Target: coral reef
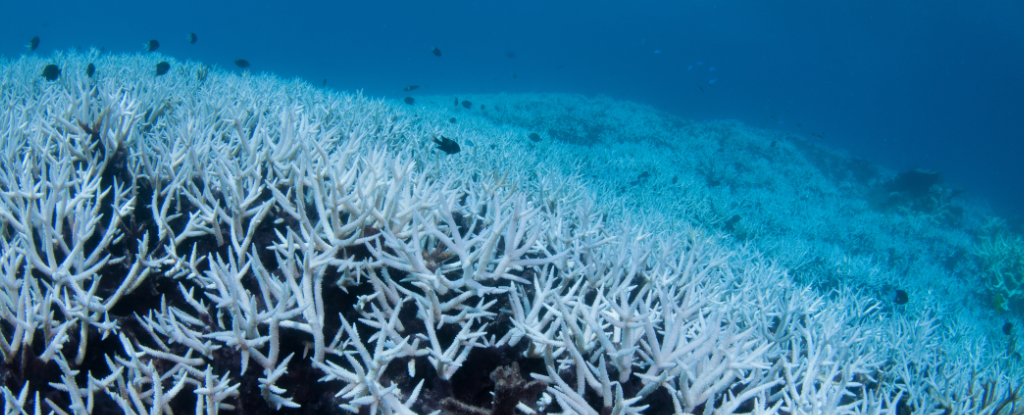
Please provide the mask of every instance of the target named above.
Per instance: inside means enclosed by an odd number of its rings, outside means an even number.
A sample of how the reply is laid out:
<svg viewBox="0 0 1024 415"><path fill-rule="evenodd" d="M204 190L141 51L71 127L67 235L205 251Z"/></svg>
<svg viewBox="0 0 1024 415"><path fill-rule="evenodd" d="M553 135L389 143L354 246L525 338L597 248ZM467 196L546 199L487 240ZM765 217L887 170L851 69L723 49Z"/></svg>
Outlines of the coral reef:
<svg viewBox="0 0 1024 415"><path fill-rule="evenodd" d="M430 105L406 106L284 82L268 75L234 74L157 55L100 55L96 52L0 62L0 352L0 382L5 414L42 413L381 413L566 413L616 415L635 413L878 414L950 412L988 414L1019 413L1020 365L988 353L953 358L937 350L943 334L935 316L895 314L854 289L840 288L823 295L797 282L771 259L691 225L662 233L641 213L626 215L596 197L581 178L526 164L529 141L465 130L478 120L433 123L416 116ZM429 138L443 135L476 142L452 156L439 153ZM65 69L53 82L38 76L51 63ZM157 78L150 69L159 60L169 60L172 70ZM83 75L89 63L101 69L93 79Z"/></svg>
<svg viewBox="0 0 1024 415"><path fill-rule="evenodd" d="M1011 301L1020 301L1024 296L1024 238L1009 231L1003 221L994 221L988 225L988 234L980 238L971 253L973 258L977 260L986 277L985 283L995 298L994 303L997 309L1007 310Z"/></svg>

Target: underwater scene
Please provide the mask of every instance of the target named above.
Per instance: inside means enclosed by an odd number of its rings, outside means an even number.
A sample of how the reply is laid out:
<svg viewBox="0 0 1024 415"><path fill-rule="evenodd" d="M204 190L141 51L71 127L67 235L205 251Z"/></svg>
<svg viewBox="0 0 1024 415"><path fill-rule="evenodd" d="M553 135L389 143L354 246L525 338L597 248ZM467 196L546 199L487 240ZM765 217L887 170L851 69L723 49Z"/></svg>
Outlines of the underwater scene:
<svg viewBox="0 0 1024 415"><path fill-rule="evenodd" d="M0 31L0 396L4 414L388 414L506 415L563 414L949 414L1024 415L1024 318L1024 77L1024 5L984 0L976 3L692 1L418 2L7 2Z"/></svg>

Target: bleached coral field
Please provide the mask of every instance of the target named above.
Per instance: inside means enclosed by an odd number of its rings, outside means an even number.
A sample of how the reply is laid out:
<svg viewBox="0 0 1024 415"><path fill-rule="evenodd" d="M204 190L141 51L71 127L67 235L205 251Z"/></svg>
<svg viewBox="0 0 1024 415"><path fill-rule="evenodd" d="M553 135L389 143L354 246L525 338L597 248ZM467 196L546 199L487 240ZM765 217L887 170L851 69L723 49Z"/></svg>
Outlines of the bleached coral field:
<svg viewBox="0 0 1024 415"><path fill-rule="evenodd" d="M847 160L803 140L731 123L689 123L634 104L568 95L473 96L474 108L451 105L451 97L417 97L413 105L330 91L264 74L236 74L156 55L101 55L95 52L0 61L0 381L5 413L361 413L536 414L716 413L841 414L1020 413L1021 360L1014 344L1019 296L1002 247L1014 245L1000 223L978 219L976 207L951 200L942 188L928 190L936 205L923 210L892 192L872 206L869 189L899 182L884 173L862 176L822 166ZM442 136L460 143L459 153L447 154L434 148ZM39 76L48 63L61 68L56 81ZM154 75L162 59L171 65L166 75ZM979 242L966 229L996 235ZM959 248L965 260L947 266Z"/></svg>

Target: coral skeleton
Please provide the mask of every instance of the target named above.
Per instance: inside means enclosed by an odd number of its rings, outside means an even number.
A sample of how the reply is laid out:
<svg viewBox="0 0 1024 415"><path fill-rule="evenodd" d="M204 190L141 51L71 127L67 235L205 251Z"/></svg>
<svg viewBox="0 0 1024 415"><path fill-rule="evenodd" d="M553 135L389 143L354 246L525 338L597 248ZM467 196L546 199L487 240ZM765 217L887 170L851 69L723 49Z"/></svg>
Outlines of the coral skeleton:
<svg viewBox="0 0 1024 415"><path fill-rule="evenodd" d="M800 284L769 258L693 226L683 232L659 232L655 217L597 197L580 176L536 173L541 167L516 164L527 145L485 130L460 132L480 143L490 140L494 154L475 157L475 146L448 157L435 151L429 137L450 133L443 115L429 117L397 104L248 73L239 75L158 55L101 55L95 52L0 60L0 386L5 414L336 413L381 414L870 414L937 413L1022 414L1020 366L976 348L976 354L946 355L935 316L894 314L851 288L822 293ZM66 70L53 82L38 76L51 60ZM151 67L160 59L172 63L169 74L154 78ZM83 75L89 63L109 69L92 79Z"/></svg>

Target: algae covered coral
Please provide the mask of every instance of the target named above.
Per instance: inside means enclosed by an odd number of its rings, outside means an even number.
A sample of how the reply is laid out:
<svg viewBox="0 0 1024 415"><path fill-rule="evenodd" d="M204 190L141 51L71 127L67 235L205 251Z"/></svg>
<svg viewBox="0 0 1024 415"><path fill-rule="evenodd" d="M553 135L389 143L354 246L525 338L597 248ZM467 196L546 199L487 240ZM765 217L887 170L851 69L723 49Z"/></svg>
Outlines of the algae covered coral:
<svg viewBox="0 0 1024 415"><path fill-rule="evenodd" d="M981 237L972 253L977 260L984 274L985 282L995 299L993 304L1000 309L1009 309L1008 301L1020 301L1024 296L1024 243L1024 239L1008 230L1000 220L987 224L987 235Z"/></svg>

